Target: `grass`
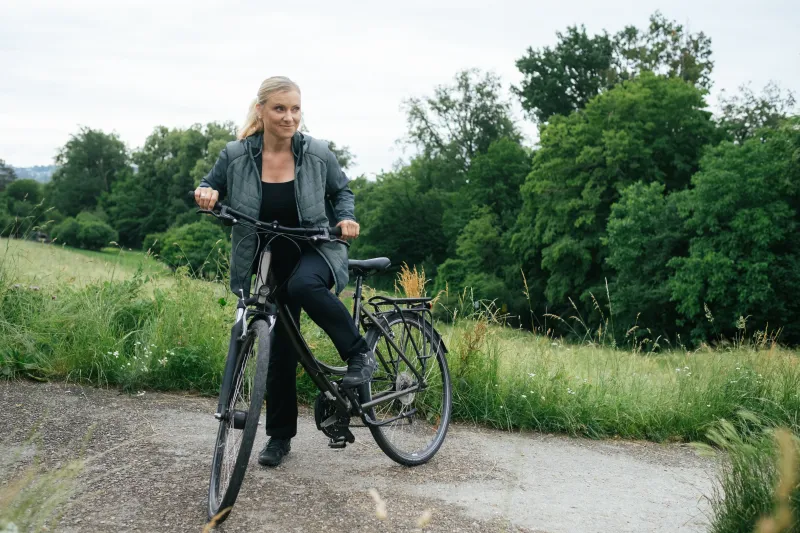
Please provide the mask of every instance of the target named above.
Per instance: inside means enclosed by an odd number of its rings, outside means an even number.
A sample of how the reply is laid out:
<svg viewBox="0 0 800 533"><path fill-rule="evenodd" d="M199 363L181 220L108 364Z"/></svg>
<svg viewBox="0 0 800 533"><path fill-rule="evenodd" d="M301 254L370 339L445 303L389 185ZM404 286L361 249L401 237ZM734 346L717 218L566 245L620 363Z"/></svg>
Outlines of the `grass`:
<svg viewBox="0 0 800 533"><path fill-rule="evenodd" d="M168 275L170 270L162 263L140 251L126 250L122 248L106 248L101 251L90 251L25 240L0 238L0 254L6 277L16 282L39 286L62 284L83 286L94 281L116 279L122 280L129 279L140 268L144 274L156 277Z"/></svg>
<svg viewBox="0 0 800 533"><path fill-rule="evenodd" d="M800 523L797 519L800 514L800 468L800 438L789 429L772 427L753 413L743 410L735 414L735 420L721 419L712 425L707 434L708 441L713 445L694 443L703 454L716 455L721 451L726 455L710 499L713 515L710 533L800 533Z"/></svg>
<svg viewBox="0 0 800 533"><path fill-rule="evenodd" d="M760 522L761 531L798 531L795 521L786 522L786 508L798 510L797 478L781 491L777 480L787 478L776 465L775 426L798 435L800 408L800 367L796 353L780 347L764 335L716 348L690 351L683 348L647 353L603 345L598 334L577 345L549 336L507 328L489 305L476 312L470 301L455 313L448 309L438 311L457 318L436 324L449 348L448 360L453 381L453 419L511 430L530 429L596 438L629 438L659 441L703 441L728 455L713 504L715 533L752 531ZM0 250L0 376L74 381L125 389L191 390L214 395L218 392L235 304L226 284L191 279L184 270L172 273L142 253L119 250L84 252L23 241L3 240ZM303 314L301 330L316 356L333 363L341 361L327 335ZM398 282L408 294L425 294L424 274L404 268ZM302 401L310 402L318 391L298 367L298 390ZM342 298L348 308L353 300Z"/></svg>
<svg viewBox="0 0 800 533"><path fill-rule="evenodd" d="M673 351L659 354L645 355L594 345L571 345L554 339L499 327L484 320L464 320L453 326L438 326L451 350L449 361L456 389L455 417L506 429L526 428L599 438L618 437L647 439L656 441L703 439L708 426L720 418L729 418L741 409L747 409L776 424L798 426L800 411L800 368L796 354L774 346L765 350L752 345L730 350Z"/></svg>

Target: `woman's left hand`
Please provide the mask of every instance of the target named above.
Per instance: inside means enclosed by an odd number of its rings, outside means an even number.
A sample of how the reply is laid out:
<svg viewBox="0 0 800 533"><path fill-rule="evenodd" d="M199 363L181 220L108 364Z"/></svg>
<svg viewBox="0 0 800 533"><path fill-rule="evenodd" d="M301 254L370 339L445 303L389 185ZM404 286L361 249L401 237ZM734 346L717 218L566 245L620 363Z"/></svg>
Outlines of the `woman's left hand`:
<svg viewBox="0 0 800 533"><path fill-rule="evenodd" d="M343 220L337 224L337 227L341 227L342 231L342 239L354 239L358 237L360 229L360 227L358 223L352 220Z"/></svg>

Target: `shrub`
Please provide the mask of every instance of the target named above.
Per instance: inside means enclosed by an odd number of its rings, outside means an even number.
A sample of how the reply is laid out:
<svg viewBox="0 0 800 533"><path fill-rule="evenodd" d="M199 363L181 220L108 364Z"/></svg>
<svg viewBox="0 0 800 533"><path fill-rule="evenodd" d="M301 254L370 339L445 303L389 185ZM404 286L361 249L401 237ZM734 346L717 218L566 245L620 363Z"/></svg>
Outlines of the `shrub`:
<svg viewBox="0 0 800 533"><path fill-rule="evenodd" d="M53 228L52 235L58 242L73 247L78 247L93 250L98 250L109 245L109 243L118 239L118 233L110 226L92 214L84 212L75 217L67 218Z"/></svg>
<svg viewBox="0 0 800 533"><path fill-rule="evenodd" d="M110 242L117 240L118 236L117 232L106 223L99 221L92 221L88 222L78 222L79 226L78 239L80 247L91 250L98 250L109 245Z"/></svg>
<svg viewBox="0 0 800 533"><path fill-rule="evenodd" d="M52 234L57 243L62 243L74 247L79 247L79 240L78 235L80 231L80 225L74 217L69 217L54 227Z"/></svg>
<svg viewBox="0 0 800 533"><path fill-rule="evenodd" d="M230 242L221 228L208 221L201 221L181 226L171 228L161 235L160 253L162 260L174 269L180 266L187 265L195 276L202 277L213 277L217 275L221 275L230 254Z"/></svg>

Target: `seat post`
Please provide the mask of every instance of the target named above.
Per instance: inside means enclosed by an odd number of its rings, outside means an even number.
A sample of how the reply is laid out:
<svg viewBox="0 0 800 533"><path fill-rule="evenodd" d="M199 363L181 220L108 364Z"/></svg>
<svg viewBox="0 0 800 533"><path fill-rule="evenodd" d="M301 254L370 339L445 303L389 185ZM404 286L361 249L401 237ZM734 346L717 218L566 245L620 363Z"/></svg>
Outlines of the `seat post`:
<svg viewBox="0 0 800 533"><path fill-rule="evenodd" d="M361 303L362 287L362 275L359 273L356 278L356 286L354 296L353 319L357 330L359 330L359 319Z"/></svg>

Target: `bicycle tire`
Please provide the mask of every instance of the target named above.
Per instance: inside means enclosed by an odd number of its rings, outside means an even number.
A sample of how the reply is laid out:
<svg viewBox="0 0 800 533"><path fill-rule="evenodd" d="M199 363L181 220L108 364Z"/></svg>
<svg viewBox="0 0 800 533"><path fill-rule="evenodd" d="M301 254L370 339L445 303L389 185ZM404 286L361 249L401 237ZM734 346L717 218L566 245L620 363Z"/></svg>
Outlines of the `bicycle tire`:
<svg viewBox="0 0 800 533"><path fill-rule="evenodd" d="M265 394L271 343L270 328L266 321L259 319L253 321L249 327L248 334L237 357L237 363L231 388L225 400L230 409L236 407L238 391L245 381L249 363L252 359L254 346L258 340L256 357L246 420L242 430L234 429L232 420L220 420L212 461L211 476L209 484L208 509L208 520L215 519L218 525L228 517L240 490L250 458ZM220 490L220 483L224 483L223 470L228 439L234 436L231 431L241 431L241 438L233 467L226 485Z"/></svg>
<svg viewBox="0 0 800 533"><path fill-rule="evenodd" d="M404 330L403 321L419 331L421 337L426 337L427 346L432 350L428 356L436 362L426 372L427 377L436 366L441 379L441 402L437 414L431 408L420 417L415 415L402 420L408 420L407 426L411 426L415 420L420 420L421 424L430 423L429 416L434 415L438 416L433 426L434 433L432 439L421 449L402 449L394 439L393 428L399 427L399 421L390 425L378 426L370 425L370 430L376 442L383 452L397 463L407 466L416 466L428 462L436 453L444 442L450 420L452 408L452 393L451 384L444 346L439 335L428 321L413 311L394 312L381 323L388 330L393 332L398 326ZM362 404L371 400L377 388L385 391L398 390L399 382L410 380L411 372L397 370L393 376L389 367L394 367L395 363L387 362L387 353L392 351L387 343L380 344L385 334L376 327L371 327L367 333L366 340L378 359L378 367L368 387L361 387ZM369 417L379 422L384 418L379 412L388 410L386 418L394 415L393 411L398 408L401 413L427 391L416 393L367 409ZM417 354L408 352L404 346L399 346L405 353L410 362L419 361ZM422 439L427 431L420 427ZM395 358L400 367L406 364ZM437 380L431 379L428 383L433 384ZM397 345L397 334L394 341Z"/></svg>

